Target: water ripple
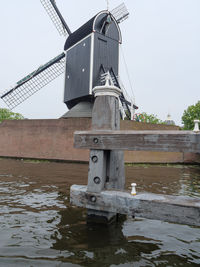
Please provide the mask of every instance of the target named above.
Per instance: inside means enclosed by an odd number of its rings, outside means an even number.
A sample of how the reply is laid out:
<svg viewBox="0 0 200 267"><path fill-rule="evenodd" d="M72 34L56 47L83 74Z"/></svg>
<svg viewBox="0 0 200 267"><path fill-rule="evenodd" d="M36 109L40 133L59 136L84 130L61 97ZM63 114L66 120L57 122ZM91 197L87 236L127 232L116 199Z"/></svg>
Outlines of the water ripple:
<svg viewBox="0 0 200 267"><path fill-rule="evenodd" d="M126 218L111 226L91 225L86 225L86 210L72 207L69 203L69 187L79 175L81 178L83 174L82 167L85 171L86 178L88 169L81 165L73 166L69 164L43 163L33 164L13 161L1 161L0 173L0 266L6 267L15 266L113 266L196 266L200 266L200 228L151 220ZM127 168L127 189L134 178L138 185L138 190L177 195L189 195L200 198L200 167L186 166L173 166L133 166ZM9 166L8 170L3 169L3 162ZM42 172L37 172L38 168Z"/></svg>

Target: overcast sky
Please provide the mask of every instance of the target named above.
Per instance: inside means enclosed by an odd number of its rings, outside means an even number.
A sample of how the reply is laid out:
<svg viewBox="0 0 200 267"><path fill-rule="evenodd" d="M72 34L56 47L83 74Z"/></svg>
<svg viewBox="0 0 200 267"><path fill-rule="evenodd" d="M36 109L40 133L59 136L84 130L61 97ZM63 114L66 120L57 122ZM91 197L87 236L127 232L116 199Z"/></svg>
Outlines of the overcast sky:
<svg viewBox="0 0 200 267"><path fill-rule="evenodd" d="M188 106L196 103L200 98L200 0L124 0L130 12L130 17L120 25L122 31L123 41L122 48L124 52L134 92L136 103L139 107L139 112L145 112L157 115L160 119L165 120L168 113L170 113L175 122L180 125L183 112ZM37 68L62 52L65 41L58 33L44 9L39 0L1 0L1 13L0 17L1 33L0 66L0 93ZM58 118L66 112L67 108L63 102L64 76L62 75L18 107L12 111L19 112L29 119L48 118ZM56 2L72 32L101 10L106 9L106 0L57 0ZM121 66L121 78L131 96L131 89L123 60ZM121 0L109 0L111 10L121 3ZM0 100L0 107L6 107L2 100Z"/></svg>

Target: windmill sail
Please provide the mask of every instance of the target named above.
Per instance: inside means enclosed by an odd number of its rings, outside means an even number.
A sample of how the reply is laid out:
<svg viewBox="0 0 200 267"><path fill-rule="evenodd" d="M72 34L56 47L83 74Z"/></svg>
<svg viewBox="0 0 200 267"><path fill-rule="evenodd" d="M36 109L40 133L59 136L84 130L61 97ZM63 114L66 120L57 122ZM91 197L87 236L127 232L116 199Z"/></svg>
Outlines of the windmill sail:
<svg viewBox="0 0 200 267"><path fill-rule="evenodd" d="M68 33L70 36L71 32L67 24L61 14L55 2L55 0L40 0L43 6L54 24L60 35L62 35L66 36Z"/></svg>
<svg viewBox="0 0 200 267"><path fill-rule="evenodd" d="M36 70L19 81L17 83L14 87L6 91L1 97L1 98L11 110L23 102L46 85L63 73L65 69L65 55L64 51L63 53L53 59L44 65L41 66Z"/></svg>
<svg viewBox="0 0 200 267"><path fill-rule="evenodd" d="M120 23L128 18L129 14L129 12L126 7L124 3L121 4L117 7L111 11L111 13L114 17L118 23Z"/></svg>

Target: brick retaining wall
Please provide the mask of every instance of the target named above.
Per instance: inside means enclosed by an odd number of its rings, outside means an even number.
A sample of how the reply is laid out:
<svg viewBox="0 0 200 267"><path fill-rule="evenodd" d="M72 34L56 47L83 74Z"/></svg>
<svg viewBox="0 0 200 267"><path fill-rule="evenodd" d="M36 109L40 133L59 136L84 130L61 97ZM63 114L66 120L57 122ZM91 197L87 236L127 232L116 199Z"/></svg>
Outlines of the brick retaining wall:
<svg viewBox="0 0 200 267"><path fill-rule="evenodd" d="M77 149L73 148L73 135L74 131L87 130L91 128L91 118L68 118L66 119L42 120L31 120L5 121L0 124L0 156L5 157L30 158L73 161L88 161L90 151ZM125 162L162 163L192 162L200 162L200 156L190 153L183 155L183 153L161 152L127 151L125 154ZM128 121L121 121L121 130L178 130L178 126L157 125Z"/></svg>

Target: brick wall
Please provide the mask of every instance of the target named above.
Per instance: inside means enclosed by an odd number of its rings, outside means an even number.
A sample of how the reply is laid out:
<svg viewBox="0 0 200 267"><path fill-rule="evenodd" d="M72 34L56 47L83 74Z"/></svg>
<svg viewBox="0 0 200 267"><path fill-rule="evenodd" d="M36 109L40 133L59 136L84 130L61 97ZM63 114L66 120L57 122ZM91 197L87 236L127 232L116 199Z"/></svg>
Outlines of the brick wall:
<svg viewBox="0 0 200 267"><path fill-rule="evenodd" d="M0 124L0 156L5 157L30 158L59 160L78 161L88 161L89 155L89 150L82 150L73 148L73 135L74 131L87 130L91 128L91 118L66 118L68 119L48 120L31 120L5 121ZM190 162L200 161L200 156L190 153L183 155L183 153L161 152L130 151L129 151L125 151L125 162L165 163ZM121 121L121 130L178 130L178 126L155 125L130 121Z"/></svg>

